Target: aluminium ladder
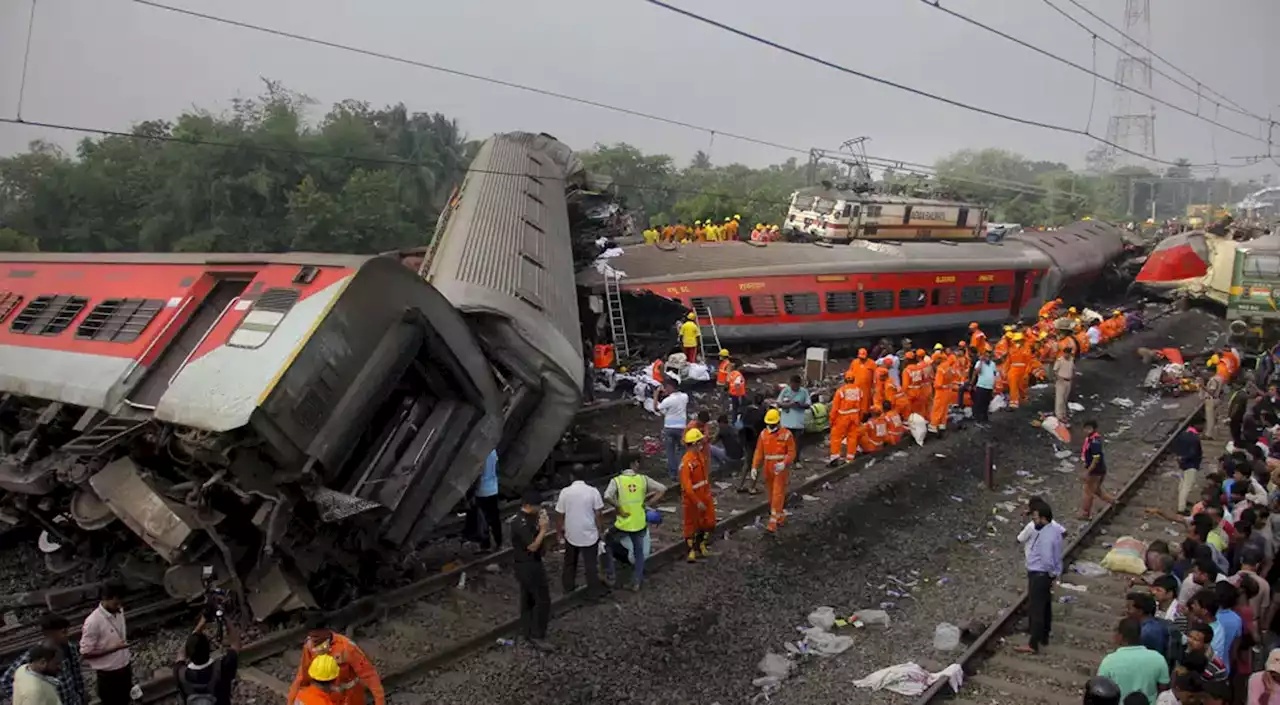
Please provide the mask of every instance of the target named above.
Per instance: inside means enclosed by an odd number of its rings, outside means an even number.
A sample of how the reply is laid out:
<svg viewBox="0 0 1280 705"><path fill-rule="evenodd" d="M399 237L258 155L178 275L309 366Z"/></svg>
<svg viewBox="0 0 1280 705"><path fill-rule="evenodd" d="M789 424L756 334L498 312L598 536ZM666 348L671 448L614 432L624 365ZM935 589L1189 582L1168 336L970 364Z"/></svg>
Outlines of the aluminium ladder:
<svg viewBox="0 0 1280 705"><path fill-rule="evenodd" d="M618 362L630 358L630 354L622 305L620 282L619 274L615 270L609 269L604 273L604 286L607 312L615 357Z"/></svg>
<svg viewBox="0 0 1280 705"><path fill-rule="evenodd" d="M713 316L708 306L701 301L694 301L694 312L700 332L700 353L703 363L708 365L713 371L717 362L721 345Z"/></svg>

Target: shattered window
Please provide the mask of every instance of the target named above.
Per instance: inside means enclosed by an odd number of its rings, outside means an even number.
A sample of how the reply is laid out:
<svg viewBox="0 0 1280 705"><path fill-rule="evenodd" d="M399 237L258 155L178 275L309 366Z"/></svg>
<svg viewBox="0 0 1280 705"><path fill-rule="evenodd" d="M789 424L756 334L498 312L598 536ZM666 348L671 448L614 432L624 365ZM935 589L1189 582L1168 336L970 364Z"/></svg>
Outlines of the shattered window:
<svg viewBox="0 0 1280 705"><path fill-rule="evenodd" d="M893 310L894 306L894 292L889 290L880 290L876 291L865 291L863 294L865 311L886 311Z"/></svg>
<svg viewBox="0 0 1280 705"><path fill-rule="evenodd" d="M956 305L957 297L956 289L952 287L936 288L932 290L931 303L934 306L952 306Z"/></svg>
<svg viewBox="0 0 1280 705"><path fill-rule="evenodd" d="M915 309L924 307L928 300L925 289L901 289L898 294L898 307L901 309Z"/></svg>
<svg viewBox="0 0 1280 705"><path fill-rule="evenodd" d="M774 296L770 294L758 294L760 295L740 296L739 300L743 315L768 316L776 316L778 312L777 304Z"/></svg>
<svg viewBox="0 0 1280 705"><path fill-rule="evenodd" d="M858 292L854 291L832 291L825 294L826 304L826 309L828 313L850 313L859 311L858 298Z"/></svg>
<svg viewBox="0 0 1280 705"><path fill-rule="evenodd" d="M980 305L986 302L986 291L984 287L980 286L971 286L962 288L960 300L962 305Z"/></svg>
<svg viewBox="0 0 1280 705"><path fill-rule="evenodd" d="M709 314L714 318L721 318L732 317L734 313L731 300L726 296L716 296L714 297L692 297L690 300L691 305L696 313L703 315Z"/></svg>
<svg viewBox="0 0 1280 705"><path fill-rule="evenodd" d="M1011 287L1007 285L994 285L989 287L987 301L990 303L1006 303L1010 301L1011 297Z"/></svg>
<svg viewBox="0 0 1280 705"><path fill-rule="evenodd" d="M817 315L821 313L819 303L819 299L817 293L803 293L799 294L783 294L784 308L787 314L792 315Z"/></svg>

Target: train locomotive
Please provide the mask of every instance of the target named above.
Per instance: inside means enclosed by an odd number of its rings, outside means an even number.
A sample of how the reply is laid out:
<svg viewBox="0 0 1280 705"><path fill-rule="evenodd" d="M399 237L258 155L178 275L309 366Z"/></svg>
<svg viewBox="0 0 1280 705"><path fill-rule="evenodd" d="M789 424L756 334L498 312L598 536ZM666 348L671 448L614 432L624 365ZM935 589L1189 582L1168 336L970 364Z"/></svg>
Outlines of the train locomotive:
<svg viewBox="0 0 1280 705"><path fill-rule="evenodd" d="M546 135L510 133L488 139L443 215L417 272L400 257L323 254L0 254L0 528L35 525L49 569L63 572L93 560L123 564L131 575L151 575L174 596L196 597L206 588L209 565L255 616L345 600L451 516L493 449L503 451L503 490L518 490L535 474L580 407L583 369L565 192L577 164L568 148Z"/></svg>
<svg viewBox="0 0 1280 705"><path fill-rule="evenodd" d="M1091 219L1048 232L1024 232L996 243L854 241L847 245L737 242L695 243L676 247L632 246L578 276L581 284L603 295L605 277L616 277L628 331L645 332L632 320L644 320L651 303L643 294L656 294L695 312L704 329L713 328L721 343L805 340L855 340L925 331L961 328L974 321L987 324L1034 317L1043 302L1056 297L1085 298L1114 274L1114 264L1128 251L1122 228ZM670 320L660 320L662 337L674 341Z"/></svg>

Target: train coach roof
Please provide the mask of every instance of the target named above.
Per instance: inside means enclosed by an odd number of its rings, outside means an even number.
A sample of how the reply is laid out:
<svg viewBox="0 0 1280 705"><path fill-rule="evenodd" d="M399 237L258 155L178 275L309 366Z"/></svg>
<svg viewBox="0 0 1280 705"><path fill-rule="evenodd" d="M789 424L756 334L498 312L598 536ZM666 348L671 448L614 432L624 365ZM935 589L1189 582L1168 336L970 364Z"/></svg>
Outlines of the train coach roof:
<svg viewBox="0 0 1280 705"><path fill-rule="evenodd" d="M374 255L362 255L296 252L284 253L143 253L129 252L107 253L54 253L0 252L0 262L122 264L203 264L207 265L236 264L276 264L351 267L359 267Z"/></svg>
<svg viewBox="0 0 1280 705"><path fill-rule="evenodd" d="M734 241L729 242L688 244L670 251L647 245L624 248L622 255L606 260L609 266L623 274L623 283L665 282L745 276L795 275L839 273L950 270L965 271L1003 268L1022 269L1044 269L1052 263L1038 250L1014 241L997 244L979 243L896 243L863 241L826 247L812 244L775 242L763 247ZM580 274L580 284L598 287L603 277L595 268Z"/></svg>

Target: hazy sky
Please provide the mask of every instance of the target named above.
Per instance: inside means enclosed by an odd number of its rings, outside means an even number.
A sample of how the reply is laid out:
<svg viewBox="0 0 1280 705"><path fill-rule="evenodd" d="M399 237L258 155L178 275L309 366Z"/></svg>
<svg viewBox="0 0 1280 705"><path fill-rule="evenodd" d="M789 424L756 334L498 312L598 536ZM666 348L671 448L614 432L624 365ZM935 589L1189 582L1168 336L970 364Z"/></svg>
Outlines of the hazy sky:
<svg viewBox="0 0 1280 705"><path fill-rule="evenodd" d="M836 147L847 138L868 134L871 154L928 163L958 148L996 146L1080 166L1090 141L966 112L833 71L633 0L168 0L173 5L528 84L791 145ZM192 106L223 111L230 97L256 95L265 76L314 97L322 107L349 97L380 104L402 102L412 110L439 111L456 118L473 138L515 129L550 132L577 149L620 140L685 159L698 149L709 150L714 162L740 161L755 165L784 160L790 153L717 137L664 124L157 10L125 0L38 0L23 114L27 119L124 130L138 120L172 116ZM671 0L676 4L866 72L1004 112L1083 129L1088 119L1093 79L961 22L917 0ZM1256 113L1280 115L1280 3L1276 0L1152 0L1151 45L1163 56ZM1040 0L944 0L943 4L1089 66L1092 62L1091 39ZM1157 156L1205 162L1267 152L1267 147L1157 106ZM0 117L15 114L30 0L0 0ZM76 136L0 124L0 155L19 151L34 137L73 145ZM1091 130L1105 135L1114 89L1099 82ZM1193 109L1197 98L1157 75L1155 94ZM1122 23L1124 0L1081 0L1116 25ZM1222 111L1220 120L1257 135L1260 123ZM1098 72L1112 76L1116 53L1099 44ZM1238 179L1280 169L1269 163L1222 173Z"/></svg>

